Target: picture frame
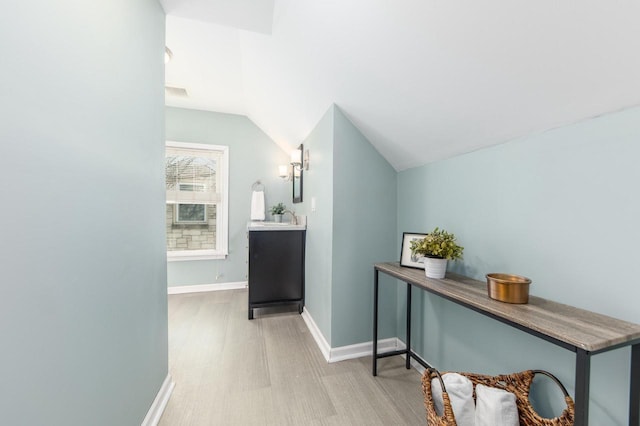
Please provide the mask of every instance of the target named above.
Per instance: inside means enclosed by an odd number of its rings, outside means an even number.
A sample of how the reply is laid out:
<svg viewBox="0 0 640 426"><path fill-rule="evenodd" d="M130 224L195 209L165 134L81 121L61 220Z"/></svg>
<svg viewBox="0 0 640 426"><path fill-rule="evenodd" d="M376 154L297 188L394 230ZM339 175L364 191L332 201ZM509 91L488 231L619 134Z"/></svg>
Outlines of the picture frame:
<svg viewBox="0 0 640 426"><path fill-rule="evenodd" d="M400 260L400 266L409 267L417 269L425 269L424 263L417 261L420 259L413 255L411 251L410 244L413 240L420 239L424 238L427 234L423 233L415 233L403 232Z"/></svg>

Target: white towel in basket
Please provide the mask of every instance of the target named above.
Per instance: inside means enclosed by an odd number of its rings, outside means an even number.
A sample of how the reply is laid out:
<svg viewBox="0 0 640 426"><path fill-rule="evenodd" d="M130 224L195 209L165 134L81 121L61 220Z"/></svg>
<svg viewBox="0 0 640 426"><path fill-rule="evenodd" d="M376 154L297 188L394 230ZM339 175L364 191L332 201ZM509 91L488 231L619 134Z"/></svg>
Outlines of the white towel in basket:
<svg viewBox="0 0 640 426"><path fill-rule="evenodd" d="M452 409L458 426L474 426L475 408L473 397L473 383L467 378L457 373L447 373L441 376L450 399ZM436 413L441 417L444 412L444 405L442 395L442 389L439 380L436 378L432 380L432 396Z"/></svg>
<svg viewBox="0 0 640 426"><path fill-rule="evenodd" d="M519 426L519 419L516 398L514 394L505 390L476 384L476 401L475 426Z"/></svg>

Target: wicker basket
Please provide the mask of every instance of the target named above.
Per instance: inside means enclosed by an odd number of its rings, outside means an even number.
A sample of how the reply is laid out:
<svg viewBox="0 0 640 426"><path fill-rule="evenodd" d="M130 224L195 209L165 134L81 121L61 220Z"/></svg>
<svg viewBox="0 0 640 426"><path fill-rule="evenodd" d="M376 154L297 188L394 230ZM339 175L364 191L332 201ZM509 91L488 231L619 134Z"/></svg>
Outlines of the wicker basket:
<svg viewBox="0 0 640 426"><path fill-rule="evenodd" d="M516 403L518 407L520 426L573 426L575 411L574 402L558 379L550 373L540 370L529 370L508 375L491 376L469 373L458 373L471 380L474 386L478 384L501 389L511 392L516 396ZM427 424L431 426L457 426L451 406L450 400L439 372L434 369L427 369L422 378L422 385L424 396L424 401L427 414ZM551 378L562 389L567 407L558 418L541 418L530 404L529 397L530 388L535 374L542 374ZM438 416L435 410L431 389L431 380L437 377L440 381L443 391L444 412L442 416Z"/></svg>

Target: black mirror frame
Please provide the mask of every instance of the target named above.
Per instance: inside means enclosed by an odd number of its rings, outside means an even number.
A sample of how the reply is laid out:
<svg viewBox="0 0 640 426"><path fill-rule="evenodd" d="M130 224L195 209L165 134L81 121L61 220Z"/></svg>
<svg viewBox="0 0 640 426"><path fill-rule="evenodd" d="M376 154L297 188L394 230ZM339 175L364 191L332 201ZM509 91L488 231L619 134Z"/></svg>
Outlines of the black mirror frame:
<svg viewBox="0 0 640 426"><path fill-rule="evenodd" d="M298 148L300 152L299 166L293 166L292 175L292 203L302 203L303 199L303 165L304 149L303 144L300 144ZM296 185L296 180L299 180L298 185ZM299 173L299 176L296 176L296 173ZM297 171L297 167L301 168Z"/></svg>

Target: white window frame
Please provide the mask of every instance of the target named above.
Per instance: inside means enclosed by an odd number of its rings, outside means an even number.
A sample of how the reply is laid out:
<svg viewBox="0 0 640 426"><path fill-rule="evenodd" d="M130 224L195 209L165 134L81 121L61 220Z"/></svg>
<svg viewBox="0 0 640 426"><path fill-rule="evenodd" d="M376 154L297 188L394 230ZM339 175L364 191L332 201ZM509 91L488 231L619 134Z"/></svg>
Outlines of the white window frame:
<svg viewBox="0 0 640 426"><path fill-rule="evenodd" d="M225 259L228 255L228 238L229 184L229 147L225 146L196 143L190 143L174 141L166 141L166 147L218 151L222 152L218 171L219 181L218 187L221 192L221 197L220 202L216 204L217 208L216 221L216 249L172 251L167 250L167 258L168 262L177 261L208 260L216 260Z"/></svg>

